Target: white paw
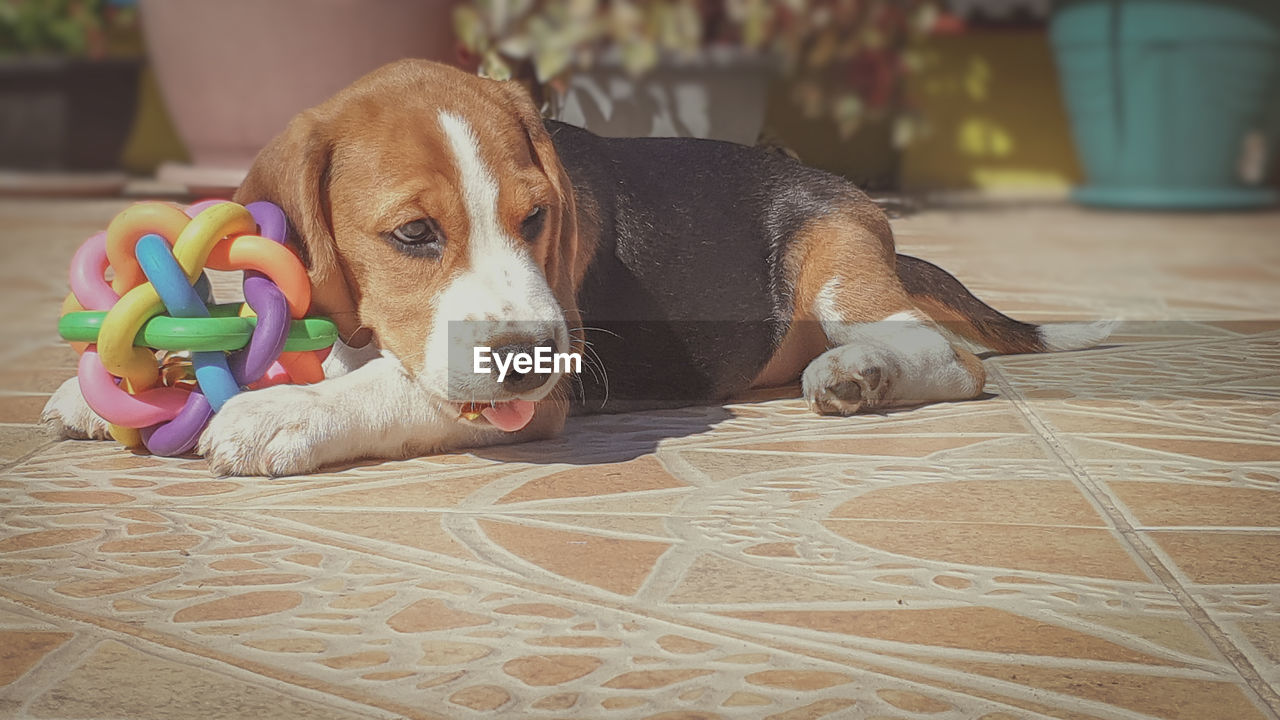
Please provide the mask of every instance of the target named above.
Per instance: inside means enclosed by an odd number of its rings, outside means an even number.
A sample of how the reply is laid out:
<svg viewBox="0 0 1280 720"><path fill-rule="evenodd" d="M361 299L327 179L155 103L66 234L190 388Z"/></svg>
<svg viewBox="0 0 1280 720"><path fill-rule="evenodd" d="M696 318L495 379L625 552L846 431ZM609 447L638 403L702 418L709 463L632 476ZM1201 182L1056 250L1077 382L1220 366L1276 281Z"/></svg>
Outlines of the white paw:
<svg viewBox="0 0 1280 720"><path fill-rule="evenodd" d="M340 459L342 441L332 417L325 409L321 394L306 386L278 386L239 394L226 403L204 431L198 445L198 452L206 458L212 471L222 475L239 475L277 476L303 474Z"/></svg>
<svg viewBox="0 0 1280 720"><path fill-rule="evenodd" d="M889 405L892 377L895 373L895 365L891 356L865 350L857 346L847 345L829 350L811 362L802 375L802 393L812 411L826 415L851 415L857 412L882 408Z"/></svg>
<svg viewBox="0 0 1280 720"><path fill-rule="evenodd" d="M103 440L110 439L108 423L96 414L87 404L80 390L78 378L72 377L64 382L53 394L42 411L41 423L48 428L60 439L88 439Z"/></svg>

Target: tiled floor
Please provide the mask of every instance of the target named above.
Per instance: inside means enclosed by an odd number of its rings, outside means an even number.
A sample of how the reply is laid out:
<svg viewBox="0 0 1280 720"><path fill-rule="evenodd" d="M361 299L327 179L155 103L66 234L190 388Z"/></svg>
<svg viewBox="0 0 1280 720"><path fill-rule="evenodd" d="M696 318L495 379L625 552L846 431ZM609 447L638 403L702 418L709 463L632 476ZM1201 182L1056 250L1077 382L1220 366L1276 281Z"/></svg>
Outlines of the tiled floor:
<svg viewBox="0 0 1280 720"><path fill-rule="evenodd" d="M559 442L358 467L321 475L270 480L212 478L201 461L135 457L109 443L49 443L32 423L48 392L73 371L73 354L53 342L52 328L72 247L121 207L116 201L0 202L0 283L6 344L0 357L0 718L354 718L359 717L674 718L1277 718L1280 673L1280 213L1209 217L1090 213L1065 207L926 212L896 222L901 246L950 268L993 303L1026 319L1125 318L1113 347L1069 354L990 359L990 399L855 419L814 418L794 399L576 421Z"/></svg>

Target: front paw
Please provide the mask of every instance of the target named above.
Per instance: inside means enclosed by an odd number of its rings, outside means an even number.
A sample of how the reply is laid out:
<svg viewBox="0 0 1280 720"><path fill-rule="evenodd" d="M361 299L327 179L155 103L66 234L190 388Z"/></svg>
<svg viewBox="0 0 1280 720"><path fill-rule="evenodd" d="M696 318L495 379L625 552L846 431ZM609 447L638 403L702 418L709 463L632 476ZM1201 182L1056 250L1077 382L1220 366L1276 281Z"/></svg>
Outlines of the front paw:
<svg viewBox="0 0 1280 720"><path fill-rule="evenodd" d="M78 378L72 377L65 381L53 394L42 411L41 423L60 439L83 439L106 440L111 438L108 423L96 414L87 404L80 389Z"/></svg>
<svg viewBox="0 0 1280 720"><path fill-rule="evenodd" d="M239 394L231 399L216 413L199 440L198 452L206 458L212 471L221 475L283 476L311 472L327 462L326 451L336 438L333 417L324 411L322 398L313 389L297 386L279 386Z"/></svg>

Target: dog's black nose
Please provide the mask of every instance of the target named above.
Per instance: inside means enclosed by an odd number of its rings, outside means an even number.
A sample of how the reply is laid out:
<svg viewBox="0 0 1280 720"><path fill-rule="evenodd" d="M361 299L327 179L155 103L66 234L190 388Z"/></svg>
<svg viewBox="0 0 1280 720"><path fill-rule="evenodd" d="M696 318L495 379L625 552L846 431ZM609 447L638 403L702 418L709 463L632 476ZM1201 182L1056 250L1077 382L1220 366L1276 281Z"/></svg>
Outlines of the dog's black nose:
<svg viewBox="0 0 1280 720"><path fill-rule="evenodd" d="M545 339L535 342L509 344L493 349L492 353L496 365L507 368L500 382L506 391L516 394L532 391L545 385L553 373L556 344L553 339ZM495 367L495 378L498 373Z"/></svg>

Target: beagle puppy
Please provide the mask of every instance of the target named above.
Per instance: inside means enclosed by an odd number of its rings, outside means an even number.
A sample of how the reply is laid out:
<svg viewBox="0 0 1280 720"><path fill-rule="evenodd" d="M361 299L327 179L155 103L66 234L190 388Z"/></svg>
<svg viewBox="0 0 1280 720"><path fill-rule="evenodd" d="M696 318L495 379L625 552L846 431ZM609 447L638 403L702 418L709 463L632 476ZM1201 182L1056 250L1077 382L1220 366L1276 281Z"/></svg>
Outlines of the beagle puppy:
<svg viewBox="0 0 1280 720"><path fill-rule="evenodd" d="M258 157L235 201L269 200L284 208L315 288L312 312L336 319L342 340L326 365L326 380L311 386L279 386L235 396L213 419L198 445L215 473L284 476L361 458L392 458L552 437L570 412L606 412L720 402L750 388L801 383L803 396L816 413L838 415L978 397L986 380L981 360L940 333L940 325L1001 354L1088 347L1109 334L1108 324L1038 326L1012 320L973 297L952 275L922 260L896 254L889 222L867 196L841 178L803 165L778 152L715 141L669 138L609 139L542 117L523 89L427 61L404 60L372 72L320 106L301 113ZM73 380L51 400L45 416L67 436L103 436L104 424L85 408ZM583 371L506 364L508 372L477 372L478 347L498 361L540 352L582 354Z"/></svg>

